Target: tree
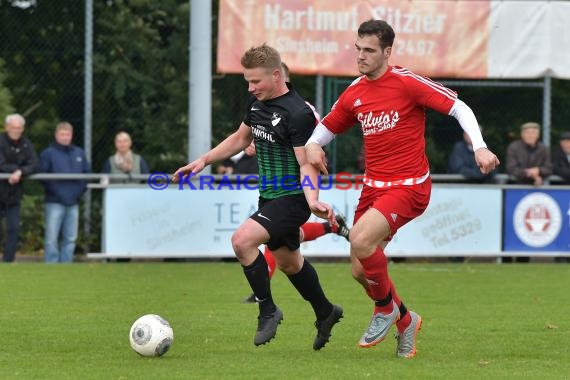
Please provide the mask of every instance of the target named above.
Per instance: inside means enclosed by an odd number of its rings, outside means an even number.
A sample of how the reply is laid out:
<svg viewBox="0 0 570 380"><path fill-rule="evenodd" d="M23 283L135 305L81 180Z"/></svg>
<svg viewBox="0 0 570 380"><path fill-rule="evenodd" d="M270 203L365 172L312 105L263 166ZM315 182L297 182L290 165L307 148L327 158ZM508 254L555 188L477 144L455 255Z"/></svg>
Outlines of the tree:
<svg viewBox="0 0 570 380"><path fill-rule="evenodd" d="M96 17L94 49L94 128L93 132L94 161L101 163L112 152L112 136L121 129L132 134L134 143L149 161L152 170L170 171L186 160L188 112L188 3L174 0L166 0L159 2L148 0L128 1L117 0L96 3L95 8Z"/></svg>
<svg viewBox="0 0 570 380"><path fill-rule="evenodd" d="M0 58L0 116L4 116L14 112L12 105L12 96L10 90L4 86L5 77L4 68L4 61Z"/></svg>

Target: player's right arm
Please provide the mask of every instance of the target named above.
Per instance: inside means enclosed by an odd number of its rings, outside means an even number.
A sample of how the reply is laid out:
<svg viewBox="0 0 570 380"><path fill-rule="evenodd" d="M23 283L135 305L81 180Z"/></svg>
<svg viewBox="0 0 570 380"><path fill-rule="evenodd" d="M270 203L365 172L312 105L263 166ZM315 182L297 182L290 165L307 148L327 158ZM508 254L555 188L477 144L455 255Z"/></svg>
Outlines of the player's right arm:
<svg viewBox="0 0 570 380"><path fill-rule="evenodd" d="M176 170L172 177L172 182L177 182L180 176L184 176L201 172L206 166L218 161L221 161L232 156L246 148L251 143L253 136L251 132L251 128L242 122L238 130L226 138L222 142L199 158Z"/></svg>

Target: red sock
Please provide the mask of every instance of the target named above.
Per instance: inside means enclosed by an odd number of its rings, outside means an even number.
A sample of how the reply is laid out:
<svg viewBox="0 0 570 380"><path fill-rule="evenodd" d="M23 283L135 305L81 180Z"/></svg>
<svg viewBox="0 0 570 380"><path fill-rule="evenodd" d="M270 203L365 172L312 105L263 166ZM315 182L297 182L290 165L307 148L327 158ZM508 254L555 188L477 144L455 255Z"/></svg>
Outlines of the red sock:
<svg viewBox="0 0 570 380"><path fill-rule="evenodd" d="M403 333L405 329L409 326L412 320L409 312L405 312L407 313L396 322L397 330L398 328L399 333Z"/></svg>
<svg viewBox="0 0 570 380"><path fill-rule="evenodd" d="M309 222L304 224L300 227L303 233L303 241L311 241L316 239L326 234L325 224L316 222Z"/></svg>
<svg viewBox="0 0 570 380"><path fill-rule="evenodd" d="M398 307L400 307L402 302L391 279L389 277L391 293L393 301L397 304Z"/></svg>
<svg viewBox="0 0 570 380"><path fill-rule="evenodd" d="M370 256L364 259L359 259L363 267L365 277L368 283L368 289L374 300L378 301L386 299L390 292L391 285L387 270L387 259L380 247L377 247L374 253ZM390 312L393 308L391 303L381 308L385 311Z"/></svg>
<svg viewBox="0 0 570 380"><path fill-rule="evenodd" d="M276 264L274 256L269 248L265 247L264 256L268 266L269 278L271 279L275 271Z"/></svg>
<svg viewBox="0 0 570 380"><path fill-rule="evenodd" d="M400 333L403 333L405 329L409 326L411 322L411 318L410 313L406 311L404 316L400 315L400 317L396 323L397 328ZM390 278L391 292L393 300L397 305L400 309L402 302L391 279Z"/></svg>

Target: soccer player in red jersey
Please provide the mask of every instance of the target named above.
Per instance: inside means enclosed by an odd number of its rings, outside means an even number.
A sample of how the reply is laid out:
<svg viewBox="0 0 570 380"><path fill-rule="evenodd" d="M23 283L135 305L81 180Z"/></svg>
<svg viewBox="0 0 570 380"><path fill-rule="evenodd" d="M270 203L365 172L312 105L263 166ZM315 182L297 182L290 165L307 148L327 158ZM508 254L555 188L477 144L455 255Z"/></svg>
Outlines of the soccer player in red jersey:
<svg viewBox="0 0 570 380"><path fill-rule="evenodd" d="M425 151L425 109L430 108L456 118L473 143L475 160L483 173L491 172L500 163L495 154L488 150L480 132L476 118L471 109L457 97L456 93L440 84L401 67L388 65L395 34L390 24L380 20L369 20L360 24L355 44L358 69L361 74L340 96L329 113L316 128L306 145L308 163L302 166L302 174L311 176L311 183L315 183L318 172L327 173L322 146L332 141L336 134L343 133L355 124L360 124L363 135L366 168L363 188L350 234L352 274L376 305L369 326L358 343L362 347L371 347L383 340L394 323L397 327L397 357L412 358L416 353L416 336L423 322L418 314L406 308L388 274L386 257L383 250L398 229L423 213L429 203L431 188L429 166ZM318 189L304 186L305 194L312 212L318 216L332 220L335 215L329 205L318 200Z"/></svg>

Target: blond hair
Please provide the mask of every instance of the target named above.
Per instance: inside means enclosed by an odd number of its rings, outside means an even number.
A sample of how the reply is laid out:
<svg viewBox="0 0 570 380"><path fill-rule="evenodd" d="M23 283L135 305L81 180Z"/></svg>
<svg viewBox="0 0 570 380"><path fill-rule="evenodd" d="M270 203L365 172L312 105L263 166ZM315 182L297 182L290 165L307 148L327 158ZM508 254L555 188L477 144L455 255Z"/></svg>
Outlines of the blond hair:
<svg viewBox="0 0 570 380"><path fill-rule="evenodd" d="M68 122L63 121L58 123L55 130L56 132L62 130L66 130L73 131L73 126Z"/></svg>
<svg viewBox="0 0 570 380"><path fill-rule="evenodd" d="M259 67L271 70L275 69L282 70L282 65L281 58L279 52L274 48L264 43L262 45L248 49L241 58L241 64L243 68L248 69L258 68Z"/></svg>

